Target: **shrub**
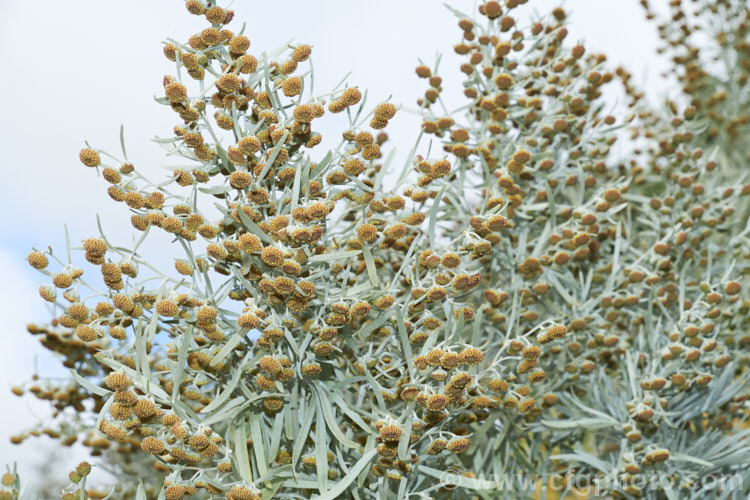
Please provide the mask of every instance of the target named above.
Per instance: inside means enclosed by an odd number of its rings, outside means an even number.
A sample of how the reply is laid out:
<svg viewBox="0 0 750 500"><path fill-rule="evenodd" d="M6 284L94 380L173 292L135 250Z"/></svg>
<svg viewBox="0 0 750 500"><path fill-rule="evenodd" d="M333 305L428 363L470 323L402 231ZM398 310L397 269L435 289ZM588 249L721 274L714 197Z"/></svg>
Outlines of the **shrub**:
<svg viewBox="0 0 750 500"><path fill-rule="evenodd" d="M88 146L80 151L80 162L102 174L112 199L128 206L138 238L132 248L117 246L103 233L81 242L86 265L49 251L33 251L27 261L49 279L39 293L55 307L52 321L28 328L71 369L71 381L32 381L25 389L55 406L56 419L13 439L43 432L69 445L79 440L118 477L109 498L275 498L497 498L519 472L538 474L530 484L595 496L668 498L663 479L699 498L717 487L705 477L730 477L749 488L748 365L747 229L750 185L741 185L750 156L747 138L750 11L739 2L671 2L671 20L659 26L682 90L662 109L650 107L623 68L611 71L604 57L567 42L566 13L559 8L527 27L515 14L521 0L483 2L476 17L458 11L465 107L449 114L441 103L442 79L433 66L415 68L428 87L420 102L422 134L443 147L412 155L403 171L393 169L385 130L400 110L393 102L370 103L358 87L339 87L322 97L310 95L309 45L290 45L267 57L251 54L249 39L226 28L234 14L210 1L187 0L188 12L207 18L208 26L183 44L165 43L164 55L177 66L159 101L180 117L172 138L160 141L169 154L184 160L167 181L151 182L126 158ZM160 268L139 249L146 238L162 231L170 235L174 269ZM616 79L623 82L629 105L619 118L605 113L602 92ZM341 144L327 149L315 125L324 114L340 114ZM90 470L79 465L63 498L78 498ZM709 61L695 45L696 31L708 36L717 57ZM574 481L576 475L594 475L591 492ZM629 152L620 158L610 149L618 139ZM385 186L388 175L398 176L393 189Z"/></svg>

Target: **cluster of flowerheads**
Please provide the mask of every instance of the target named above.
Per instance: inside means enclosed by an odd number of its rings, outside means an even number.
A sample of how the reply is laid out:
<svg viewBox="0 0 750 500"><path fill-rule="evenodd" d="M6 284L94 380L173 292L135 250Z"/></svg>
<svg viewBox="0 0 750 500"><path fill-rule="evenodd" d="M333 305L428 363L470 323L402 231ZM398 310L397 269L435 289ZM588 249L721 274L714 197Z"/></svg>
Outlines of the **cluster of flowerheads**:
<svg viewBox="0 0 750 500"><path fill-rule="evenodd" d="M178 115L173 138L158 140L169 153L194 166L175 168L169 182L151 182L130 161L87 147L80 152L81 163L102 173L112 199L127 205L140 238L134 248L118 247L102 233L82 242L86 270L46 250L29 253L28 262L49 278L39 293L56 311L51 323L28 328L75 373L68 383L34 379L24 388L55 406L54 419L11 439L46 434L69 446L79 440L118 474L110 499L162 494L164 498L373 498L395 494L466 499L493 487L475 479L500 472L553 472L563 467L627 478L601 487L611 496L659 496L638 486L634 480L653 471L681 479L697 473L743 473L741 457L750 457L746 431L750 300L746 295L748 186L733 184L747 159L732 153L749 106L735 106L727 123L723 103L746 77L732 73L723 99L710 93L716 85L683 35L661 28L671 46L688 50L674 62L685 71L687 101L670 102L666 114L650 109L623 69L608 71L605 58L569 43L563 8L526 26L522 0L482 2L476 16L456 11L461 39L456 45L466 105L453 114L445 110L438 68L419 64L415 73L429 84L418 104L423 114L422 132L443 147L412 156L393 189L385 189L387 127L399 108L388 101L370 107L358 87L339 88L321 97L310 94L309 45L293 45L272 54L252 54L250 38L227 28L234 14L210 1L187 0L186 9L210 25L184 43L166 43L163 53L177 71L164 79L163 103ZM138 248L147 235L163 231L173 238L173 272L151 262ZM631 111L621 119L603 112L602 90L617 78L623 82ZM747 57L747 9L729 24L719 44ZM315 121L330 113L341 123L341 144L323 153ZM623 161L610 149L629 126L635 150ZM84 473L77 469L65 494L78 498ZM734 13L732 2L722 2L715 15Z"/></svg>

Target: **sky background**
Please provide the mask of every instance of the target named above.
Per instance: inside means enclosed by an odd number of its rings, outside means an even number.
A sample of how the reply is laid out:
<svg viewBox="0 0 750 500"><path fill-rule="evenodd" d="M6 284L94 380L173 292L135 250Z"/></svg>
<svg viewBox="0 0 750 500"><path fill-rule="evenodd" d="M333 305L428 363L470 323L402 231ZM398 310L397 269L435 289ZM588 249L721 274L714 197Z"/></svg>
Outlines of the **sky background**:
<svg viewBox="0 0 750 500"><path fill-rule="evenodd" d="M85 139L96 148L119 154L119 127L123 123L130 161L153 179L166 175L158 166L165 160L161 148L149 141L155 136L171 136L175 114L151 99L162 92L161 79L175 68L162 54L162 41L169 37L182 41L207 26L204 19L188 14L180 0L114 2L97 0L44 1L0 0L0 46L4 47L0 94L4 99L0 131L0 212L3 216L0 237L0 317L4 318L0 367L0 465L17 460L21 471L32 475L35 462L49 460L45 439L28 441L20 446L11 446L8 437L46 414L46 406L30 398L16 399L9 390L32 375L36 359L41 374L62 373L26 331L25 324L50 318L37 291L42 277L23 261L31 248L45 249L48 245L64 253L64 224L68 225L73 246L96 233L96 214L100 215L107 234L127 243L131 229L128 210L108 198L105 181L77 161ZM228 28L238 32L244 20L251 43L250 53L258 55L292 41L312 44L317 94L331 88L349 72L348 83L368 89L371 104L391 97L391 102L413 107L427 86L413 72L420 59L431 66L438 51L446 53L440 70L448 103L462 103L458 60L451 49L461 36L456 17L435 0L347 0L262 2L238 0L231 6L237 14ZM533 16L562 4L570 14L568 42L585 41L587 50L606 53L613 68L623 64L653 97L669 90L659 77L665 62L654 53L658 43L655 26L646 22L637 0L529 0L519 24L525 27ZM400 112L387 129L398 149L396 165L402 164L417 134L420 120L407 112ZM474 0L453 0L452 5L462 11L476 11ZM64 471L75 465L80 455L57 457Z"/></svg>

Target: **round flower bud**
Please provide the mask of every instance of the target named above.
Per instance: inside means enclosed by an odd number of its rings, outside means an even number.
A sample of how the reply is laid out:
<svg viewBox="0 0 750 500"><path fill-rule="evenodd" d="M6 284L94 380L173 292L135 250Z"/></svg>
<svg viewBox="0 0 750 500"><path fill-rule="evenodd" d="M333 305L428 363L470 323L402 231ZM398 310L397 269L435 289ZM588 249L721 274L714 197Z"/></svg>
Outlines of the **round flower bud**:
<svg viewBox="0 0 750 500"><path fill-rule="evenodd" d="M32 252L27 255L27 260L31 266L37 269L43 269L47 267L49 263L48 258L41 252Z"/></svg>
<svg viewBox="0 0 750 500"><path fill-rule="evenodd" d="M255 253L260 252L263 248L261 242L259 238L253 234L245 233L238 240L239 247L243 252L250 253Z"/></svg>
<svg viewBox="0 0 750 500"><path fill-rule="evenodd" d="M184 486L180 485L171 485L164 490L164 495L166 500L181 500L185 496L186 490Z"/></svg>
<svg viewBox="0 0 750 500"><path fill-rule="evenodd" d="M279 249L272 247L264 247L261 253L261 260L267 265L271 267L278 267L283 263L284 259L283 253Z"/></svg>
<svg viewBox="0 0 750 500"><path fill-rule="evenodd" d="M158 411L155 405L152 401L148 399L142 398L133 406L133 411L136 416L142 421L146 421L158 414Z"/></svg>
<svg viewBox="0 0 750 500"><path fill-rule="evenodd" d="M86 325L79 325L76 329L76 335L81 341L86 342L90 342L96 340L98 337L96 330Z"/></svg>
<svg viewBox="0 0 750 500"><path fill-rule="evenodd" d="M439 412L445 409L448 403L447 397L441 394L435 394L428 397L426 401L425 405L429 411L434 412Z"/></svg>
<svg viewBox="0 0 750 500"><path fill-rule="evenodd" d="M292 60L298 62L302 62L308 59L311 54L312 49L311 49L310 45L304 44L296 46L291 55Z"/></svg>
<svg viewBox="0 0 750 500"><path fill-rule="evenodd" d="M483 353L478 349L473 347L469 347L461 351L460 355L462 363L469 365L476 365L480 363L483 359Z"/></svg>
<svg viewBox="0 0 750 500"><path fill-rule="evenodd" d="M393 104L389 103L382 103L375 107L374 114L375 120L383 121L387 121L394 117L396 112L396 108Z"/></svg>
<svg viewBox="0 0 750 500"><path fill-rule="evenodd" d="M216 82L216 86L222 91L226 93L231 93L237 91L241 87L242 81L236 74L230 73L221 76Z"/></svg>
<svg viewBox="0 0 750 500"><path fill-rule="evenodd" d="M299 77L295 76L286 79L282 84L282 91L286 97L292 97L296 96L300 94L302 85L302 81Z"/></svg>
<svg viewBox="0 0 750 500"><path fill-rule="evenodd" d="M245 36L241 35L237 35L230 39L229 44L230 52L234 54L242 54L246 52L250 46L250 40Z"/></svg>
<svg viewBox="0 0 750 500"><path fill-rule="evenodd" d="M525 150L517 150L513 155L513 161L521 165L524 165L530 161L531 157L531 153Z"/></svg>
<svg viewBox="0 0 750 500"><path fill-rule="evenodd" d="M534 408L535 404L535 400L532 398L526 398L521 401L518 405L518 409L521 413L525 413L529 411Z"/></svg>
<svg viewBox="0 0 750 500"><path fill-rule="evenodd" d="M523 358L528 359L535 359L539 357L541 353L541 351L539 347L535 346L528 346L522 350L522 354Z"/></svg>
<svg viewBox="0 0 750 500"><path fill-rule="evenodd" d="M448 442L446 447L451 453L458 454L465 452L471 444L471 440L468 438L458 437L452 439Z"/></svg>
<svg viewBox="0 0 750 500"><path fill-rule="evenodd" d="M257 327L260 323L260 322L257 316L251 313L244 313L237 318L238 326L245 329L252 329Z"/></svg>
<svg viewBox="0 0 750 500"><path fill-rule="evenodd" d="M358 238L368 243L371 243L377 239L377 227L370 223L366 223L357 228L357 234Z"/></svg>
<svg viewBox="0 0 750 500"><path fill-rule="evenodd" d="M282 368L280 364L277 360L270 356L264 356L258 361L258 365L260 369L272 375L274 375L279 372Z"/></svg>
<svg viewBox="0 0 750 500"><path fill-rule="evenodd" d="M243 486L235 485L230 490L227 494L227 498L235 500L254 500L260 497L249 488Z"/></svg>
<svg viewBox="0 0 750 500"><path fill-rule="evenodd" d="M76 473L80 476L86 476L90 473L92 468L91 466L88 462L82 461L84 462L80 462L76 468Z"/></svg>
<svg viewBox="0 0 750 500"><path fill-rule="evenodd" d="M401 436L402 431L400 427L394 424L389 424L381 427L379 431L379 435L384 442L395 442L399 440Z"/></svg>
<svg viewBox="0 0 750 500"><path fill-rule="evenodd" d="M454 353L447 352L441 356L440 361L440 365L443 369L448 370L455 368L461 363L461 355Z"/></svg>
<svg viewBox="0 0 750 500"><path fill-rule="evenodd" d="M358 103L361 99L362 95L358 88L348 88L344 90L338 100L346 107L352 106Z"/></svg>
<svg viewBox="0 0 750 500"><path fill-rule="evenodd" d="M562 325L553 325L546 331L547 335L553 339L558 339L564 337L567 333L567 328Z"/></svg>
<svg viewBox="0 0 750 500"><path fill-rule="evenodd" d="M123 391L129 388L131 384L129 377L125 373L111 372L104 380L106 385L111 389L117 391Z"/></svg>
<svg viewBox="0 0 750 500"><path fill-rule="evenodd" d="M173 82L168 84L165 88L165 94L168 100L172 103L178 103L182 102L186 99L187 95L187 91L186 87L182 84L177 82Z"/></svg>
<svg viewBox="0 0 750 500"><path fill-rule="evenodd" d="M143 439L140 446L143 451L148 454L153 455L161 455L166 451L164 443L160 439L150 436Z"/></svg>
<svg viewBox="0 0 750 500"><path fill-rule="evenodd" d="M731 281L725 286L724 291L729 295L735 295L739 293L741 289L741 285L739 282L735 281Z"/></svg>
<svg viewBox="0 0 750 500"><path fill-rule="evenodd" d="M209 306L200 307L196 313L196 319L199 321L212 321L216 319L218 315L218 311L215 307Z"/></svg>
<svg viewBox="0 0 750 500"><path fill-rule="evenodd" d="M87 167L96 167L100 165L101 161L99 153L89 148L85 148L80 151L79 156L80 161Z"/></svg>
<svg viewBox="0 0 750 500"><path fill-rule="evenodd" d="M230 184L233 188L238 189L244 189L248 187L252 182L252 177L250 173L242 171L235 171L230 174L229 179Z"/></svg>
<svg viewBox="0 0 750 500"><path fill-rule="evenodd" d="M158 314L165 317L173 317L177 315L179 311L179 306L171 300L163 299L156 302L155 306Z"/></svg>
<svg viewBox="0 0 750 500"><path fill-rule="evenodd" d="M496 85L499 89L504 90L510 88L513 83L513 79L510 75L506 73L502 73L497 76L494 81Z"/></svg>

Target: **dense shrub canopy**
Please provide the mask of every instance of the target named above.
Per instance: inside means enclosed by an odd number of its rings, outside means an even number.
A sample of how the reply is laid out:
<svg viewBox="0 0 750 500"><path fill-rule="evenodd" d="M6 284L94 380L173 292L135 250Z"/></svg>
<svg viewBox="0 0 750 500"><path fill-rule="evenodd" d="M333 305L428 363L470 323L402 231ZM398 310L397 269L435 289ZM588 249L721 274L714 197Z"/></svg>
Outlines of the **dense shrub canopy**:
<svg viewBox="0 0 750 500"><path fill-rule="evenodd" d="M700 479L710 475L728 477L749 489L748 384L748 185L742 185L750 158L747 138L750 10L740 1L671 1L669 18L658 27L682 90L661 109L651 109L624 69L610 69L605 57L568 42L565 12L559 8L540 20L516 15L522 0L487 1L474 13L456 11L465 106L450 113L444 106L438 65L415 68L428 89L418 103L423 119L419 142L432 141L427 154L410 153L406 168L395 168L386 130L400 109L396 102L368 103L365 90L345 84L322 96L311 94L311 47L300 43L269 54L254 54L247 36L231 30L233 13L209 1L187 0L187 11L206 18L206 28L183 43L164 43L164 55L176 65L159 101L177 114L173 137L158 141L181 163L166 180L149 181L123 150L113 155L88 146L80 151L80 162L102 174L112 200L126 205L138 238L131 248L116 246L102 232L63 252L33 251L27 261L46 277L39 294L52 305L53 320L28 327L72 371L70 381L34 380L23 388L55 407L54 419L11 438L18 442L44 432L68 446L80 440L118 480L108 487L87 464L78 465L62 497L155 498L498 498L504 474L559 474L555 485L543 478L535 486L602 496L665 498L732 494ZM140 247L146 238L159 231L170 235L174 269L159 268ZM628 99L627 108L608 116L601 93L621 81ZM328 148L315 123L328 114L337 114L341 143ZM642 481L654 473L671 480L678 493ZM595 492L572 482L573 474L590 475ZM10 473L2 481L15 496L21 483ZM624 142L620 156L611 151L616 141Z"/></svg>

